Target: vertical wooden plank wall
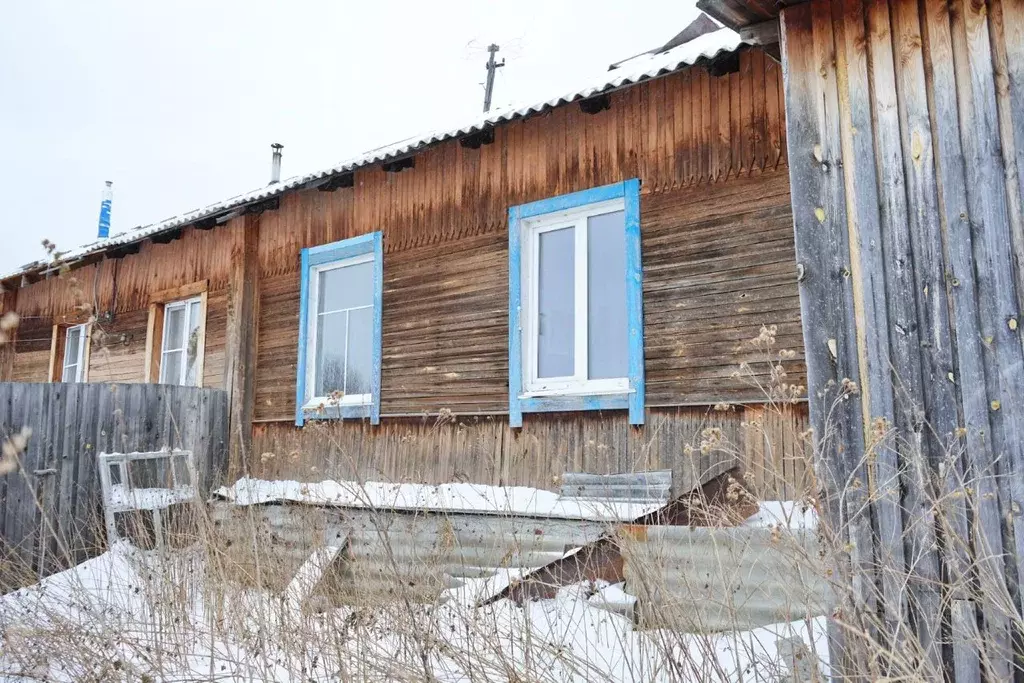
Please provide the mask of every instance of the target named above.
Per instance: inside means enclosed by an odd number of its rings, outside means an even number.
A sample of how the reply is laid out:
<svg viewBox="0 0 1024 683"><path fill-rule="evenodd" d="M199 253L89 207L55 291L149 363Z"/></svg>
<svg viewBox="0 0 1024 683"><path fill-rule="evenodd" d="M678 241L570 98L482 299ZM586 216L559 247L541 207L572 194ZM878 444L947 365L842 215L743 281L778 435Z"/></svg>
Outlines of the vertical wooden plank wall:
<svg viewBox="0 0 1024 683"><path fill-rule="evenodd" d="M150 451L172 448L192 450L196 459L199 481L203 492L222 482L227 462L227 397L224 390L142 384L0 383L0 441L27 426L33 430L26 449L20 456L20 469L0 477L0 586L7 586L27 574L45 575L68 568L101 552L104 544L99 480L96 467L96 453Z"/></svg>
<svg viewBox="0 0 1024 683"><path fill-rule="evenodd" d="M938 2L910 0L817 0L784 10L781 19L791 185L809 390L810 418L817 436L816 465L830 519L849 543L838 545L839 574L854 587L843 614L874 617L853 626L910 655L919 674L929 679L947 674L958 680L1008 680L1013 666L1009 615L993 605L1020 595L1017 583L1024 557L1024 524L1019 523L1024 494L1024 359L1018 322L1024 285L1020 259L1021 183L1017 168L1022 137L1022 37L1024 11L1015 0ZM839 662L862 675L889 675L885 670L864 671L870 660L843 633L835 632L834 651ZM978 585L964 581L972 557ZM975 618L982 627L982 639L972 636Z"/></svg>

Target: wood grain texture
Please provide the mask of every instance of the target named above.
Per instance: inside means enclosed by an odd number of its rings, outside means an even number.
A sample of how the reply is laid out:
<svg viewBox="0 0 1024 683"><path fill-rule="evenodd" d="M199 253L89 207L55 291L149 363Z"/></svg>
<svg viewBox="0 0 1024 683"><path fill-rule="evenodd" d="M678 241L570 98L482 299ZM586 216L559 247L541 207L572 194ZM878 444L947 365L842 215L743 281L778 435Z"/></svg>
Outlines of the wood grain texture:
<svg viewBox="0 0 1024 683"><path fill-rule="evenodd" d="M883 617L881 639L897 650L908 637L920 648L919 674L930 679L952 674L958 680L1009 679L1015 662L1010 621L997 601L1021 594L1012 577L1024 575L1024 530L1016 521L1024 488L1020 401L1024 367L1018 321L1022 289L1019 249L1021 226L1014 101L1021 83L1010 76L1021 49L1009 36L1021 36L1019 1L931 3L912 0L814 0L809 4L783 10L783 47L791 160L791 172L798 261L812 265L801 287L812 424L841 449L823 443L817 473L826 487L826 505L854 550L841 567L861 589L854 600L870 614ZM887 675L836 642L833 656L845 676ZM820 401L846 377L859 377L858 389L825 420L831 400ZM850 475L867 483L870 518L857 518L859 491L842 483ZM970 562L979 579L974 588L955 580ZM975 656L966 656L964 639L974 632L979 627ZM815 339L819 329L837 329L828 348ZM830 489L837 483L847 505L828 504ZM838 221L846 226L845 234L831 231ZM840 273L819 271L827 263ZM952 624L952 642L943 632Z"/></svg>
<svg viewBox="0 0 1024 683"><path fill-rule="evenodd" d="M170 447L194 451L202 491L222 483L226 464L227 401L225 391L162 385L74 383L0 383L0 438L29 426L33 434L21 456L21 471L0 479L0 586L21 566L45 575L71 567L103 551L104 541L96 532L102 528L100 490L95 462L97 452L155 451Z"/></svg>
<svg viewBox="0 0 1024 683"><path fill-rule="evenodd" d="M641 255L644 271L644 329L649 406L764 400L764 390L746 376L734 376L742 363L749 363L756 378L766 381L767 355L749 344L763 325L777 325L779 347L796 353L788 365L790 385L805 385L788 182L784 172L771 172L717 184L644 195L641 200ZM382 415L433 414L446 410L458 413L504 414L508 409L508 245L504 233L489 233L384 254ZM293 419L298 333L298 271L263 278L261 286L255 417L259 421Z"/></svg>
<svg viewBox="0 0 1024 683"><path fill-rule="evenodd" d="M557 492L563 472L617 473L658 469L674 469L673 487L683 491L701 474L739 458L747 463L747 484L767 497L795 498L814 487L808 465L810 456L806 405L750 406L722 412L703 407L648 409L644 430L631 429L625 412L544 414L531 415L521 430L510 430L503 416L428 417L386 420L375 428L364 421L352 423L313 422L300 429L285 423L258 424L254 427L253 446L261 477L317 481L328 478L439 483L455 481L530 486Z"/></svg>
<svg viewBox="0 0 1024 683"><path fill-rule="evenodd" d="M379 166L356 171L354 187L328 192L308 191L283 196L280 210L263 214L264 234L259 244L262 273L269 277L297 268L299 250L381 229L386 253L456 240L469 235L504 231L508 207L639 176L645 193L657 193L695 184L764 172L785 163L786 153L782 144L784 117L779 106L781 90L777 64L755 49L740 54L741 73L712 78L701 68L694 68L610 94L611 108L594 115L583 114L574 104L495 128L495 142L475 150L462 147L454 140L416 154L416 167L399 173L384 173ZM779 140L761 156L750 140ZM714 103L715 119L709 114Z"/></svg>

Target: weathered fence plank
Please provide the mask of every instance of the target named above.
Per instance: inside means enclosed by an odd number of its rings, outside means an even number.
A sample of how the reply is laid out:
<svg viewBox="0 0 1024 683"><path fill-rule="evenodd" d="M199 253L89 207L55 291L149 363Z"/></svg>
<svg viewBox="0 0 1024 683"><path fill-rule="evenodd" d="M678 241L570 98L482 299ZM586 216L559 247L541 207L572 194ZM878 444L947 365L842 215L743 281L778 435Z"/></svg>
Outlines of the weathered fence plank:
<svg viewBox="0 0 1024 683"><path fill-rule="evenodd" d="M1018 584L1024 570L1024 404L1024 362L1020 334L1022 226L1019 191L1020 118L1023 11L1019 0L924 2L916 0L815 0L783 9L781 25L796 253L803 273L800 289L811 416L817 439L816 461L830 524L849 553L839 552L841 579L852 586L851 601L869 620L883 618L883 643L897 653L890 665L926 678L1009 680L1024 656L1012 625L1023 597ZM845 676L880 676L871 659L851 660L835 649L835 662ZM845 377L859 382L860 395L839 406L824 400ZM878 585L878 608L861 597ZM846 498L837 510L835 494Z"/></svg>

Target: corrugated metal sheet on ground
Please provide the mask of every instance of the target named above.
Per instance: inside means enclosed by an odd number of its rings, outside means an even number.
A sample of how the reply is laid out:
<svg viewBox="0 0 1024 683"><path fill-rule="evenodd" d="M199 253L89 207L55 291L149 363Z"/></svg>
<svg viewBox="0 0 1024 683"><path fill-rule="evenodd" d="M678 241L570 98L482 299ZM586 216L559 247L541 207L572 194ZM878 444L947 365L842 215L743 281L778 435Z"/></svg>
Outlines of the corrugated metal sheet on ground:
<svg viewBox="0 0 1024 683"><path fill-rule="evenodd" d="M672 484L672 470L661 470L652 472L613 474L566 473L562 476L560 494L564 498L574 498L612 500L623 500L641 504L667 504L670 496Z"/></svg>
<svg viewBox="0 0 1024 683"><path fill-rule="evenodd" d="M316 548L342 545L343 549L324 580L329 592L346 603L367 604L404 595L418 601L433 602L445 588L459 585L466 579L487 578L502 568L524 573L563 557L566 552L592 542L608 532L608 524L591 521L484 516L465 513L450 514L379 512L367 509L343 509L293 505L268 505L240 507L228 502L211 502L211 512L228 554L228 563L242 579L256 576L258 564L263 586L281 592ZM258 562L252 551L256 548L261 554Z"/></svg>
<svg viewBox="0 0 1024 683"><path fill-rule="evenodd" d="M746 629L826 614L832 598L819 555L816 532L808 529L775 529L768 527L703 528L674 526L628 527L622 545L627 591L638 597L636 620L647 627L669 628L696 633Z"/></svg>
<svg viewBox="0 0 1024 683"><path fill-rule="evenodd" d="M581 86L552 98L524 106L513 106L479 115L459 126L437 130L370 151L342 162L330 168L302 175L169 218L164 221L117 234L104 241L92 243L63 254L62 261L70 262L115 246L129 244L160 233L193 223L204 218L220 215L242 206L266 200L330 177L380 162L407 156L427 146L478 132L496 125L533 115L567 103L585 99L657 77L737 49L747 43L730 29L721 29L659 54L643 56L630 60L628 66L599 74ZM0 278L5 279L48 267L48 261L37 261Z"/></svg>

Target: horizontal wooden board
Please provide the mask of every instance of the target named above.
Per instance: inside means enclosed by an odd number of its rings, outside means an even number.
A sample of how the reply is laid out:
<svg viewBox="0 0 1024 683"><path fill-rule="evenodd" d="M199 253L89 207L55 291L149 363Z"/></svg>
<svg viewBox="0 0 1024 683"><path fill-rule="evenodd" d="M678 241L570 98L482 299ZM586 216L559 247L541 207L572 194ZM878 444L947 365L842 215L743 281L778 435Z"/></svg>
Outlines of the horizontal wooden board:
<svg viewBox="0 0 1024 683"><path fill-rule="evenodd" d="M710 186L645 196L642 205L642 243L644 267L645 347L648 403L657 405L724 400L756 400L772 389L765 386L770 362L777 361L779 350L792 351L793 357L786 362L788 384L806 385L799 301L795 272L792 220L786 173L771 173ZM776 328L775 346L768 347L752 343L763 326ZM740 362L750 364L750 370L739 371Z"/></svg>

